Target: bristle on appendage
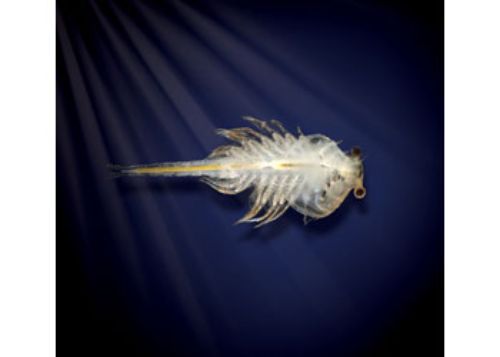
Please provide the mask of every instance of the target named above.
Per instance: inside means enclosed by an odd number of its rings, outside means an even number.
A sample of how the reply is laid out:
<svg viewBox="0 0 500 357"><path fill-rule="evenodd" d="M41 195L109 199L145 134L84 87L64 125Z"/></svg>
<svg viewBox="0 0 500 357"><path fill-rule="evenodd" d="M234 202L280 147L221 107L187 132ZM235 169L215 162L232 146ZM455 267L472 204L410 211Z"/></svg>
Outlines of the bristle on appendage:
<svg viewBox="0 0 500 357"><path fill-rule="evenodd" d="M340 143L320 134L306 135L298 128L298 135L291 134L279 121L273 119L268 122L246 115L245 120L253 125L256 129L245 127L230 129L218 129L216 133L230 140L232 144L221 146L213 150L205 160L129 166L109 165L111 172L118 176L184 176L199 177L201 181L220 193L232 195L251 189L251 208L237 223L254 223L259 227L274 221L283 215L290 207L304 215L304 223L330 215L339 207L351 191L357 199L365 198L366 190L363 184L364 172L360 149L356 146L347 154L338 147Z"/></svg>

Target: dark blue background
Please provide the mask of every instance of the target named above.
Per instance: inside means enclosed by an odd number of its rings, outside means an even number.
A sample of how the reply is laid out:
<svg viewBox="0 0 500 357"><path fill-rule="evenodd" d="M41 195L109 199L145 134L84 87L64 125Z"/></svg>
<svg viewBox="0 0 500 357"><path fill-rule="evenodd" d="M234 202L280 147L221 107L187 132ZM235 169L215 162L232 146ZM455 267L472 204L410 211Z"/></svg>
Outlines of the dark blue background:
<svg viewBox="0 0 500 357"><path fill-rule="evenodd" d="M57 302L58 352L62 355L207 356L442 356L443 322L443 6L439 1L404 2L390 1L282 2L209 2L57 1ZM300 215L291 211L275 223L257 230L248 225L232 225L247 209L246 194L236 197L220 195L194 180L177 180L130 178L112 179L105 166L109 163L130 164L200 159L224 141L213 133L214 129L242 126L241 115L280 119L290 130L299 125L306 134L321 133L342 141L342 149L361 146L365 159L367 196L362 202L349 197L335 214L304 226Z"/></svg>

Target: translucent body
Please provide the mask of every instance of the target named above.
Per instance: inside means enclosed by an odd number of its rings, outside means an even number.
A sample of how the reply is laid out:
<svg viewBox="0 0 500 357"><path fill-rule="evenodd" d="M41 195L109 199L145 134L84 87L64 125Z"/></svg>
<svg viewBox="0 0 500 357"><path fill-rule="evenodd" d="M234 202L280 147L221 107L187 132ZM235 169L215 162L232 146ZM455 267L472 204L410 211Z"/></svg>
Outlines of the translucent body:
<svg viewBox="0 0 500 357"><path fill-rule="evenodd" d="M300 131L297 136L291 134L278 122L273 120L268 123L251 117L244 118L256 126L259 130L248 128L220 129L216 132L234 142L236 144L218 147L204 160L185 162L178 162L114 168L121 173L135 175L188 176L195 176L219 192L226 194L237 194L248 189L253 189L250 196L251 208L238 222L256 222L258 226L268 223L277 219L290 207L308 217L316 219L328 216L337 209L352 189L356 198L363 198L366 192L363 186L363 167L359 150L355 149L348 154L342 151L334 141L323 135L303 135Z"/></svg>

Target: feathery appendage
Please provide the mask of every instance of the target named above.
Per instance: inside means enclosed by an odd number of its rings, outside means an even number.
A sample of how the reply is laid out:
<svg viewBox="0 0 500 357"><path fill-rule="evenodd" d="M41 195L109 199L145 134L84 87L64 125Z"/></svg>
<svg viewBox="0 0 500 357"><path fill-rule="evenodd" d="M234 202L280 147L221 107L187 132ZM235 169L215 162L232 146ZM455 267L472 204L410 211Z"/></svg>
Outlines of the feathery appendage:
<svg viewBox="0 0 500 357"><path fill-rule="evenodd" d="M232 144L218 147L204 160L132 166L111 166L112 172L128 175L189 176L200 177L201 181L223 194L234 195L251 188L253 190L250 196L251 208L237 223L252 222L258 227L278 219L291 207L308 218L317 219L330 215L341 205L351 190L354 190L354 196L360 200L366 193L363 183L364 170L360 150L356 147L346 154L338 147L338 143L321 134L305 135L298 129L298 135L291 134L277 119L267 122L251 117L243 118L255 126L257 130L246 127L227 129L218 129L216 133L230 140Z"/></svg>

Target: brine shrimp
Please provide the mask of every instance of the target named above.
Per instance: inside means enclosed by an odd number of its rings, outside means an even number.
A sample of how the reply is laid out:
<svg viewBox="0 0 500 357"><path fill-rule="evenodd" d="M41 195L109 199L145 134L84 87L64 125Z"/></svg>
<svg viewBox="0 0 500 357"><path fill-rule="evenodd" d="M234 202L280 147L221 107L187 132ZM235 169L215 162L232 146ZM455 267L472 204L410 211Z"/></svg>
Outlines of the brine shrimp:
<svg viewBox="0 0 500 357"><path fill-rule="evenodd" d="M248 222L255 223L258 227L276 220L286 212L290 207L304 215L304 220L323 218L333 213L343 202L351 191L357 199L361 199L367 194L363 184L364 172L360 149L356 147L346 153L339 148L339 143L322 134L304 135L300 129L296 135L291 133L277 120L264 121L251 117L243 118L257 128L244 127L229 129L218 129L216 133L230 140L231 144L218 147L204 160L158 163L145 165L123 166L111 165L112 171L121 174L130 175L196 177L220 193L231 195L238 194L246 190L253 190L249 196L251 209L236 223Z"/></svg>

